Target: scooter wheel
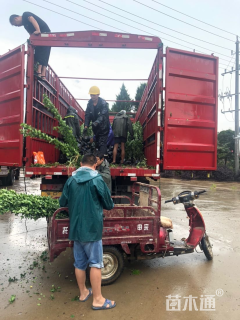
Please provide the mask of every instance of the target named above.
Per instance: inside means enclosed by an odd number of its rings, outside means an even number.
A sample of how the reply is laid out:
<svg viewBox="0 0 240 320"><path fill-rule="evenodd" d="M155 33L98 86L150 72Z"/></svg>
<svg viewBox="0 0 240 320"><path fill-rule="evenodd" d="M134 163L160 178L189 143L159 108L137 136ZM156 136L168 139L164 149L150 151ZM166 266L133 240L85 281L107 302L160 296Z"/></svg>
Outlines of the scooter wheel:
<svg viewBox="0 0 240 320"><path fill-rule="evenodd" d="M213 255L212 246L210 242L209 238L206 233L202 238L201 243L201 247L205 255L208 260L212 260L213 259Z"/></svg>
<svg viewBox="0 0 240 320"><path fill-rule="evenodd" d="M124 262L123 255L116 247L112 246L103 246L103 259L104 267L102 270L102 286L109 285L116 281L120 276L124 268Z"/></svg>
<svg viewBox="0 0 240 320"><path fill-rule="evenodd" d="M122 252L119 251L116 247L112 246L103 246L103 260L104 268L101 269L102 275L102 280L101 284L102 286L106 286L111 284L115 282L120 276L123 271L124 267L124 260ZM86 271L86 276L88 281L90 281L90 267L88 267Z"/></svg>

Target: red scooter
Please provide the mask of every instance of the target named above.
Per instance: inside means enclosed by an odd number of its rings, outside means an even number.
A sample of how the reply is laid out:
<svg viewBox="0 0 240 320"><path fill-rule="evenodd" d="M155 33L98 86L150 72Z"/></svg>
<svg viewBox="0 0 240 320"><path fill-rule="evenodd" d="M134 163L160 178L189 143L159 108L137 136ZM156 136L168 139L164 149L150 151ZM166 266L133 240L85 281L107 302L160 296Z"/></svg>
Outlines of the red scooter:
<svg viewBox="0 0 240 320"><path fill-rule="evenodd" d="M193 191L195 192L188 191L184 191L177 196L169 200L165 201L165 203L172 202L176 205L177 204L181 203L183 204L189 218L190 233L187 239L184 239L184 241L189 248L195 248L198 244L203 252L208 260L213 260L213 255L212 246L210 242L209 238L206 232L205 225L202 215L198 208L197 208L193 202L195 199L199 198L199 195L206 192L206 190L201 191ZM174 241L174 248L175 254L179 249ZM169 238L171 239L171 235L169 233ZM172 230L167 230L170 231Z"/></svg>

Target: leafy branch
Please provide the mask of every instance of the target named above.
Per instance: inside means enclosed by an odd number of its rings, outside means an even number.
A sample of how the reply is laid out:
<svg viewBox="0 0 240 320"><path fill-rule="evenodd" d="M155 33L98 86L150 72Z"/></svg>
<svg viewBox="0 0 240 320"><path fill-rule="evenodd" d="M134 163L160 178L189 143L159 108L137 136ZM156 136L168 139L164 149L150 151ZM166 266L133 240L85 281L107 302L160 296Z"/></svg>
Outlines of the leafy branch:
<svg viewBox="0 0 240 320"><path fill-rule="evenodd" d="M13 190L0 189L0 214L3 214L7 212L11 212L17 215L21 214L21 218L27 218L36 220L40 218L47 217L51 217L55 211L59 208L59 204L57 199L53 199L50 197L45 197L34 195L21 194L17 193Z"/></svg>
<svg viewBox="0 0 240 320"><path fill-rule="evenodd" d="M58 121L59 125L53 128L55 130L63 136L64 142L60 141L56 138L52 137L47 134L42 132L42 131L35 128L30 125L22 123L21 125L22 129L20 129L21 133L26 137L36 138L41 139L53 145L69 158L73 157L80 156L77 142L73 134L71 129L62 118L58 111L53 104L45 94L43 102L46 108L52 113L54 118Z"/></svg>
<svg viewBox="0 0 240 320"><path fill-rule="evenodd" d="M142 126L139 121L135 123L133 123L133 125L134 139L132 140L131 141L129 133L128 136L126 144L126 160L130 160L135 163L141 163L141 167L147 166L146 165L146 163L143 148L143 130Z"/></svg>

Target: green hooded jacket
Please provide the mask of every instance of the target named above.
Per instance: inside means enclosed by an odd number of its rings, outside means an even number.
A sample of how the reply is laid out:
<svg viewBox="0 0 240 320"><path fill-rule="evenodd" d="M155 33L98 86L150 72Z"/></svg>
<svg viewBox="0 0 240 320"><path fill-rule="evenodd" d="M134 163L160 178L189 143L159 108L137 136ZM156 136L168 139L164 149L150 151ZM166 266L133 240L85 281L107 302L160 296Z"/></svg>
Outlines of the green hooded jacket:
<svg viewBox="0 0 240 320"><path fill-rule="evenodd" d="M102 239L103 223L103 209L111 210L114 206L109 190L107 186L98 172L87 167L81 167L75 174L75 175L69 178L65 184L62 195L59 201L61 207L68 207L69 211L70 225L69 236L69 240L77 240L81 242L87 242L98 241Z"/></svg>
<svg viewBox="0 0 240 320"><path fill-rule="evenodd" d="M132 137L134 133L133 130L132 123L130 119L122 109L115 117L113 123L112 128L114 135L114 137L122 137L127 138L127 137L128 131Z"/></svg>
<svg viewBox="0 0 240 320"><path fill-rule="evenodd" d="M107 185L110 191L111 194L112 188L111 174L108 161L105 159L100 166L95 169L101 174L101 175L104 181Z"/></svg>
<svg viewBox="0 0 240 320"><path fill-rule="evenodd" d="M81 131L77 114L75 110L71 107L69 107L66 116L64 117L64 121L65 119L67 125L72 129L73 134L75 137L75 138L79 140L81 135Z"/></svg>

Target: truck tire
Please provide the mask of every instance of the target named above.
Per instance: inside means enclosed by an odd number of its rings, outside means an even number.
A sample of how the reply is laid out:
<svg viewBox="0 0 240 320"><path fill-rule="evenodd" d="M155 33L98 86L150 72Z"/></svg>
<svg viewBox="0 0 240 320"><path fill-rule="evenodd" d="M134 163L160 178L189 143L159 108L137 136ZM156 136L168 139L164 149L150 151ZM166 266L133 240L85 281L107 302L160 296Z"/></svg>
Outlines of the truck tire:
<svg viewBox="0 0 240 320"><path fill-rule="evenodd" d="M7 176L3 178L2 179L2 185L7 186L12 186L14 182L14 172L11 168Z"/></svg>
<svg viewBox="0 0 240 320"><path fill-rule="evenodd" d="M102 270L102 286L109 285L115 282L120 276L124 268L124 262L123 255L116 247L112 246L103 246L103 259L104 267Z"/></svg>
<svg viewBox="0 0 240 320"><path fill-rule="evenodd" d="M202 238L201 243L201 247L205 255L208 260L212 260L213 259L213 255L212 246L209 240L209 238L206 233Z"/></svg>

